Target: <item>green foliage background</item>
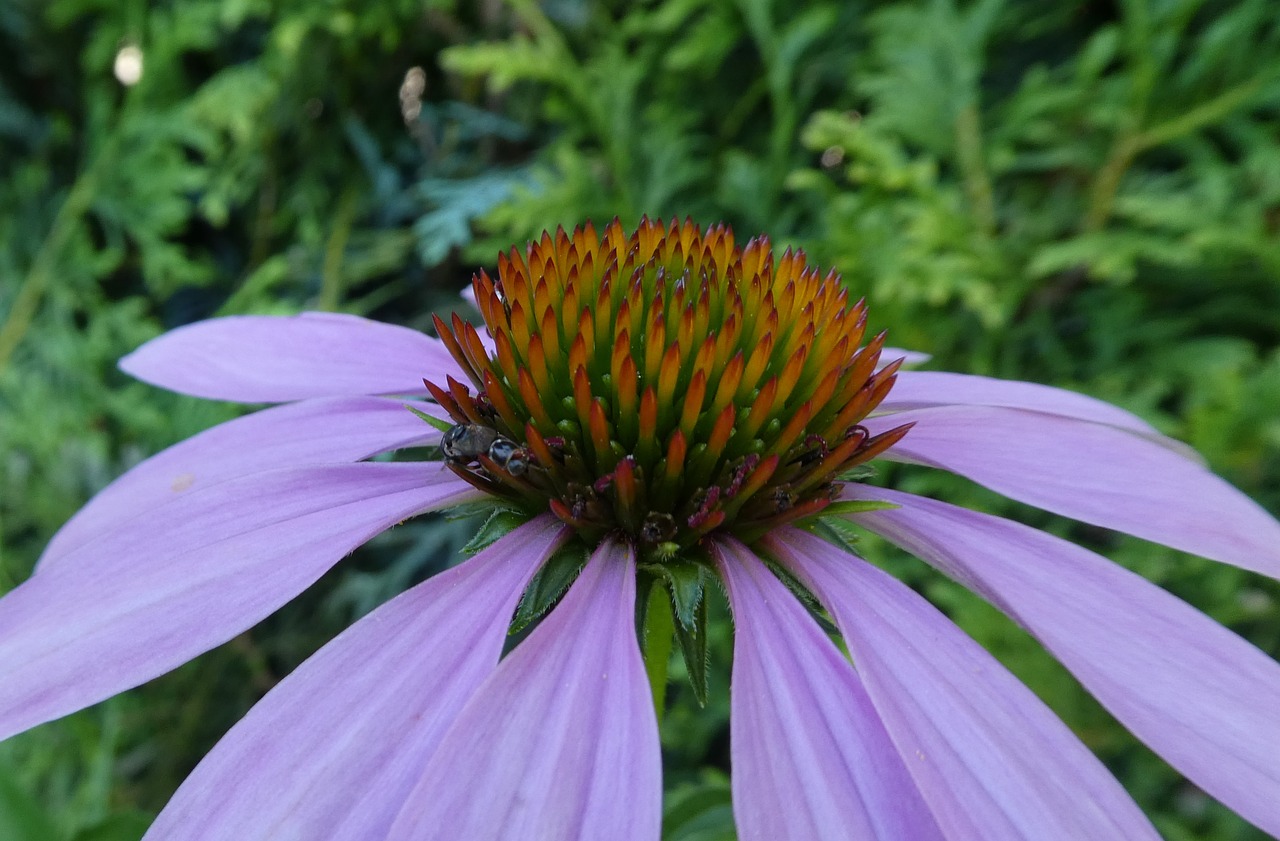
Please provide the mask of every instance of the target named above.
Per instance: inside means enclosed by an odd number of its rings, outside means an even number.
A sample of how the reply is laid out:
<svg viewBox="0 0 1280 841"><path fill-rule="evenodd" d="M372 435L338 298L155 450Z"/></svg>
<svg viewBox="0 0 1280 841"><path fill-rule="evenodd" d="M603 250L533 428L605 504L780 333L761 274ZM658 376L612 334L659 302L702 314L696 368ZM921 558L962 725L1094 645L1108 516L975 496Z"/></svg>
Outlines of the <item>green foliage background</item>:
<svg viewBox="0 0 1280 841"><path fill-rule="evenodd" d="M841 270L895 344L933 353L932 367L1047 382L1124 405L1200 450L1214 468L1274 512L1280 510L1280 56L1280 19L1271 0L784 2L777 0L548 1L471 4L446 0L11 0L0 6L0 591L23 580L50 534L96 490L140 458L240 410L164 394L120 375L114 361L162 330L215 314L343 310L422 328L498 250L560 224L655 216L731 222L741 238L763 232ZM0 745L0 839L136 839L192 765L262 693L355 617L454 559L469 524L413 522L375 541L288 608L231 643L143 688ZM1182 779L1119 727L1062 669L1000 614L919 565L868 541L867 552L933 599L1035 689L1113 769L1170 840L1264 838ZM902 486L1017 517L1089 545L1184 597L1280 657L1280 589L1275 582L1018 507L952 477L900 471L887 477ZM711 701L701 710L675 685L665 724L669 839L732 838L727 783L728 619L719 605ZM141 48L145 73L132 88L112 76L116 53L129 44Z"/></svg>

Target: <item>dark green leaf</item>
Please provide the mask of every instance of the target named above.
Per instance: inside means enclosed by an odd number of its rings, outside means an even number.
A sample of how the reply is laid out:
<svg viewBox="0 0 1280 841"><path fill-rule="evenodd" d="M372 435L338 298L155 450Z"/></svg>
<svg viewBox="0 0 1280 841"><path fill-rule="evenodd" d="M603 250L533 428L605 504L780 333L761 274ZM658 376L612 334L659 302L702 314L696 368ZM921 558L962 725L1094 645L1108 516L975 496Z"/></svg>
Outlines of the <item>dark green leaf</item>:
<svg viewBox="0 0 1280 841"><path fill-rule="evenodd" d="M856 554L856 547L860 536L856 532L851 524L841 518L832 518L828 520L820 517L812 520L805 524L805 528L814 534L851 553Z"/></svg>
<svg viewBox="0 0 1280 841"><path fill-rule="evenodd" d="M443 516L449 520L457 520L481 517L488 519L494 513L498 511L517 512L512 506L495 497L487 496L481 499L462 503L442 510Z"/></svg>
<svg viewBox="0 0 1280 841"><path fill-rule="evenodd" d="M490 515L469 542L463 547L463 551L468 554L475 554L492 544L528 521L529 517L521 513L502 508L496 508Z"/></svg>
<svg viewBox="0 0 1280 841"><path fill-rule="evenodd" d="M682 621L675 624L675 632L694 694L699 704L705 707L708 695L708 670L709 666L707 620L707 599L701 598L697 603L691 623L686 626Z"/></svg>
<svg viewBox="0 0 1280 841"><path fill-rule="evenodd" d="M890 502L874 500L841 500L833 503L821 511L821 517L823 518L881 510L889 510L901 507L896 504Z"/></svg>
<svg viewBox="0 0 1280 841"><path fill-rule="evenodd" d="M436 418L418 409L412 405L406 404L405 408L429 425L442 432L447 432L455 425L450 421Z"/></svg>
<svg viewBox="0 0 1280 841"><path fill-rule="evenodd" d="M681 626L687 629L692 629L696 620L698 608L704 596L706 577L709 573L702 564L692 561L676 561L657 565L656 568L666 583L671 599L672 609Z"/></svg>
<svg viewBox="0 0 1280 841"><path fill-rule="evenodd" d="M552 607L575 579L586 562L587 552L581 544L575 542L562 547L536 573L521 599L510 629L513 634L522 630Z"/></svg>

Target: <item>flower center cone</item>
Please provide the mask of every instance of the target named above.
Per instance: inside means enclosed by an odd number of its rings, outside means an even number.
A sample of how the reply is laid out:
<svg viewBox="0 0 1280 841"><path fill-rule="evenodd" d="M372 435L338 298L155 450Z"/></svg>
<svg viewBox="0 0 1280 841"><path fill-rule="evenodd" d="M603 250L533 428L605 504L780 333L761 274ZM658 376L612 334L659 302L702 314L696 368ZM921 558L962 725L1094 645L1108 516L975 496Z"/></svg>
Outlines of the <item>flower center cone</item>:
<svg viewBox="0 0 1280 841"><path fill-rule="evenodd" d="M726 226L701 230L691 222L665 224L646 219L630 234L615 220L598 233L590 223L499 256L497 279L481 271L472 283L492 343L483 342L475 327L455 314L449 324L436 318L437 331L472 383L426 384L456 424L441 443L447 463L461 478L534 514L549 510L593 544L608 534L624 534L650 562L672 557L714 531L728 532L747 542L781 524L815 516L831 503L838 478L892 446L908 430L905 426L872 437L860 424L890 391L899 362L878 369L883 333L863 344L867 315L863 300L850 306L838 274L809 267L803 252L787 250L776 259L767 238L755 238L740 249Z"/></svg>

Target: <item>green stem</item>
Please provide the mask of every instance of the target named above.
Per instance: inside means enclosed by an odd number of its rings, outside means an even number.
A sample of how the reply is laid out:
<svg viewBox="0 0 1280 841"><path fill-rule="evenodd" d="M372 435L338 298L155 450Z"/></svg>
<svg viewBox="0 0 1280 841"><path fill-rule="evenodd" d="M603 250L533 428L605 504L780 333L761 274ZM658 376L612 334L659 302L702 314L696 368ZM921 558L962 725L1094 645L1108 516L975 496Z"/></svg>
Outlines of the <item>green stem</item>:
<svg viewBox="0 0 1280 841"><path fill-rule="evenodd" d="M977 105L971 102L958 113L954 126L958 161L963 175L965 190L977 219L979 230L988 237L994 236L996 228L996 217L991 180L984 161L981 116Z"/></svg>
<svg viewBox="0 0 1280 841"><path fill-rule="evenodd" d="M68 243L82 217L91 206L97 191L99 166L94 162L79 176L64 200L55 217L49 233L41 245L14 301L10 312L0 329L0 368L4 367L11 355L21 342L32 323L54 272L58 258L65 253Z"/></svg>
<svg viewBox="0 0 1280 841"><path fill-rule="evenodd" d="M665 707L665 696L668 679L668 668L673 645L674 625L670 603L665 584L654 579L648 591L644 622L644 658L654 700L657 719L660 727Z"/></svg>
<svg viewBox="0 0 1280 841"><path fill-rule="evenodd" d="M269 258L271 252L275 229L274 225L279 189L278 179L275 165L270 157L272 143L268 140L263 142L260 153L266 162L260 184L248 262L249 274Z"/></svg>
<svg viewBox="0 0 1280 841"><path fill-rule="evenodd" d="M1130 130L1120 136L1095 180L1083 228L1092 233L1101 229L1111 214L1121 180L1136 156L1144 151L1180 138L1223 119L1253 97L1275 71L1268 71L1238 85L1176 117L1140 131Z"/></svg>
<svg viewBox="0 0 1280 841"><path fill-rule="evenodd" d="M1250 100L1269 78L1274 75L1274 71L1268 71L1209 100L1189 110L1180 116L1166 121L1143 131L1138 138L1142 149L1154 147L1190 133L1202 127L1219 121Z"/></svg>
<svg viewBox="0 0 1280 841"><path fill-rule="evenodd" d="M327 242L324 256L319 304L319 309L323 311L336 311L341 303L343 286L342 267L346 248L355 215L356 207L357 191L351 188L343 195L335 216L334 225Z"/></svg>
<svg viewBox="0 0 1280 841"><path fill-rule="evenodd" d="M1106 162L1099 171L1092 188L1087 212L1083 224L1084 232L1095 232L1101 229L1110 215L1121 180L1139 150L1137 135L1127 131L1116 140Z"/></svg>

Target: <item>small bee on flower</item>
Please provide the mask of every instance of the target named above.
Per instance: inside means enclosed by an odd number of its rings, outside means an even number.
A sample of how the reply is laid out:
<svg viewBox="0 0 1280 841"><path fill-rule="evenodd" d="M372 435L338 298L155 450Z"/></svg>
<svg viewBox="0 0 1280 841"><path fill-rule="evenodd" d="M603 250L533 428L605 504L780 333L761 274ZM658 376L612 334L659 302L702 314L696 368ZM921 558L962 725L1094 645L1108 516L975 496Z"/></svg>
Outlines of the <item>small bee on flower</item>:
<svg viewBox="0 0 1280 841"><path fill-rule="evenodd" d="M527 450L509 439L502 437L495 429L480 424L466 423L453 426L441 437L440 450L447 461L460 465L468 465L485 456L510 475L518 477L524 474L528 468L529 458Z"/></svg>
<svg viewBox="0 0 1280 841"><path fill-rule="evenodd" d="M478 424L457 424L446 431L440 442L440 449L445 458L451 461L467 464L474 462L480 455L487 454L490 448L499 438L498 432L492 428Z"/></svg>

